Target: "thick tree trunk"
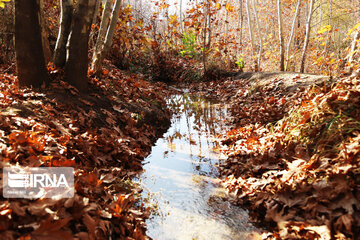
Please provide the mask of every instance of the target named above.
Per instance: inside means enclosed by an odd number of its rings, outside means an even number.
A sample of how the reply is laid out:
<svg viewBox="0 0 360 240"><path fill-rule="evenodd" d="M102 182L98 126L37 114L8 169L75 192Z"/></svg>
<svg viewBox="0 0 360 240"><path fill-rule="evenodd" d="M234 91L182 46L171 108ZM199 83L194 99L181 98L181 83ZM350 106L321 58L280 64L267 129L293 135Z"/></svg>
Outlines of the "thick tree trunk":
<svg viewBox="0 0 360 240"><path fill-rule="evenodd" d="M278 19L279 31L280 49L280 71L284 71L284 43L283 28L282 13L282 9L281 0L277 0Z"/></svg>
<svg viewBox="0 0 360 240"><path fill-rule="evenodd" d="M69 38L67 45L67 56L65 70L66 78L68 82L78 88L79 91L86 92L88 85L87 77L88 65L88 43L92 20L93 13L95 9L96 0L78 0L76 8L73 15L73 20L71 26L71 30Z"/></svg>
<svg viewBox="0 0 360 240"><path fill-rule="evenodd" d="M303 73L305 69L305 64L307 53L307 52L309 41L311 30L311 24L313 9L314 4L314 0L311 0L309 8L307 21L306 26L306 33L305 37L304 44L301 61L300 72Z"/></svg>
<svg viewBox="0 0 360 240"><path fill-rule="evenodd" d="M42 45L39 10L40 11L40 0L15 0L15 46L17 69L19 84L21 86L27 86L40 87L45 82L46 84L49 80L45 63Z"/></svg>
<svg viewBox="0 0 360 240"><path fill-rule="evenodd" d="M66 58L66 46L70 32L71 22L72 22L73 6L73 0L61 0L61 9L60 26L56 44L54 52L54 62L55 66L60 67L61 67L65 66Z"/></svg>
<svg viewBox="0 0 360 240"><path fill-rule="evenodd" d="M43 10L44 9L44 5L43 0L40 0L40 18L41 34L43 50L44 54L45 64L46 64L51 61L52 54L48 38L48 31L46 30L45 23L45 18Z"/></svg>
<svg viewBox="0 0 360 240"><path fill-rule="evenodd" d="M301 2L301 0L298 0L295 11L292 23L291 30L287 45L286 54L286 60L285 71L288 71L289 58L290 52L290 47L294 37L295 31L295 27L297 18L299 13Z"/></svg>
<svg viewBox="0 0 360 240"><path fill-rule="evenodd" d="M111 9L112 1L110 0L106 0L106 2L103 10L101 22L99 31L92 58L91 70L96 73L98 73L101 69L101 54L105 39L106 33L107 31L110 18Z"/></svg>

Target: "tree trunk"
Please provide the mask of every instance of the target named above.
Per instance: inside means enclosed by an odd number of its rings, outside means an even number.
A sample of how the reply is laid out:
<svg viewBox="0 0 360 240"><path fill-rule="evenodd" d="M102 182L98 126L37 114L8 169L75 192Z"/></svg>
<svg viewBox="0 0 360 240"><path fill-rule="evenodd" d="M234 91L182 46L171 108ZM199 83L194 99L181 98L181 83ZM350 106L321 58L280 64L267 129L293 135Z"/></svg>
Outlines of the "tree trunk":
<svg viewBox="0 0 360 240"><path fill-rule="evenodd" d="M206 48L209 49L210 49L211 45L212 35L212 26L210 10L210 6L211 2L209 2L208 4L208 8L207 12L208 10L207 19L208 23L207 24L207 39Z"/></svg>
<svg viewBox="0 0 360 240"><path fill-rule="evenodd" d="M211 11L211 2L209 2L207 8L208 13L207 14L207 22L208 20L207 29L207 37L206 48L209 49L210 49L211 45L211 41L212 37L211 38L212 32Z"/></svg>
<svg viewBox="0 0 360 240"><path fill-rule="evenodd" d="M96 73L98 73L101 69L101 53L104 43L106 34L108 27L110 16L112 1L110 0L106 0L106 2L103 10L101 22L99 31L93 54L92 61L91 70Z"/></svg>
<svg viewBox="0 0 360 240"><path fill-rule="evenodd" d="M61 0L61 9L60 26L56 44L54 52L54 62L55 66L60 67L61 67L65 66L66 58L66 46L70 32L71 22L72 22L73 4L73 0Z"/></svg>
<svg viewBox="0 0 360 240"><path fill-rule="evenodd" d="M243 0L239 0L239 27L238 27L240 32L239 35L239 44L240 54L242 51L242 36L243 20Z"/></svg>
<svg viewBox="0 0 360 240"><path fill-rule="evenodd" d="M40 0L40 18L41 34L43 50L44 54L45 63L47 66L47 63L51 61L52 54L48 38L48 32L45 27L45 18L43 8L44 10L43 0Z"/></svg>
<svg viewBox="0 0 360 240"><path fill-rule="evenodd" d="M71 26L71 30L69 38L67 45L67 56L65 69L65 73L67 81L71 84L78 88L79 91L86 92L88 85L87 77L88 65L88 45L89 35L91 27L93 13L95 9L96 0L78 0L77 6L74 12L73 16L73 20Z"/></svg>
<svg viewBox="0 0 360 240"><path fill-rule="evenodd" d="M94 43L94 36L95 32L92 28L93 25L96 25L97 21L98 12L100 7L100 5L102 2L102 0L96 0L95 8L94 13L92 17L91 29L89 39L89 47L93 46L97 43Z"/></svg>
<svg viewBox="0 0 360 240"><path fill-rule="evenodd" d="M103 45L99 53L95 59L93 59L93 65L92 69L95 74L98 74L101 69L103 58L107 55L112 43L114 33L118 18L119 13L121 6L121 0L116 0L115 4L114 4L110 19L110 23L108 27Z"/></svg>
<svg viewBox="0 0 360 240"><path fill-rule="evenodd" d="M330 30L327 34L327 38L324 48L324 54L327 51L331 42L331 32ZM333 24L331 24L332 14L332 0L330 0L329 3L329 10L328 25L332 27L331 25Z"/></svg>
<svg viewBox="0 0 360 240"><path fill-rule="evenodd" d="M285 71L288 71L289 58L290 52L290 48L293 38L294 38L295 28L296 21L299 13L301 2L301 0L298 0L292 23L291 30L287 45L286 54L286 60Z"/></svg>
<svg viewBox="0 0 360 240"><path fill-rule="evenodd" d="M102 0L96 0L95 8L94 13L92 19L92 24L96 24L97 17L100 6L102 2Z"/></svg>
<svg viewBox="0 0 360 240"><path fill-rule="evenodd" d="M49 80L45 64L44 55L42 44L40 22L40 0L15 0L15 46L17 69L18 78L20 86L35 87L40 87L45 82L46 84Z"/></svg>
<svg viewBox="0 0 360 240"><path fill-rule="evenodd" d="M252 48L253 57L257 56L256 55L256 51L253 29L252 21L251 17L250 4L250 0L246 0L246 7L248 19L248 24L249 32ZM254 63L254 67L256 72L258 71L258 63L255 59Z"/></svg>
<svg viewBox="0 0 360 240"><path fill-rule="evenodd" d="M208 21L207 20L209 13L209 0L207 0L206 3L204 13L204 22L203 39L203 60L203 73L204 77L207 69L206 64L207 59L206 58L206 42L207 30L208 26L207 25Z"/></svg>
<svg viewBox="0 0 360 240"><path fill-rule="evenodd" d="M228 27L229 23L228 18L228 11L226 7L227 7L228 3L228 2L229 1L225 0L225 21L224 25L225 33L225 44L227 45Z"/></svg>
<svg viewBox="0 0 360 240"><path fill-rule="evenodd" d="M350 52L348 60L349 66L349 71L347 72L351 73L353 72L353 68L352 66L354 58L354 57L356 50L358 44L357 44L360 39L360 29L355 29L353 33L353 40L351 44Z"/></svg>
<svg viewBox="0 0 360 240"><path fill-rule="evenodd" d="M301 26L301 8L300 6L298 15L297 20L297 30L299 33ZM298 36L303 34L298 34L300 35L296 36L294 43L294 47L295 46L297 50L300 50L300 36Z"/></svg>
<svg viewBox="0 0 360 240"><path fill-rule="evenodd" d="M228 24L229 26L228 15L229 15L228 12L227 8L228 2L229 1L225 0L225 20L224 29L225 33L224 38L225 50L224 48L225 58L228 63L227 65L231 66L230 65L230 61L228 60L229 56L228 51Z"/></svg>
<svg viewBox="0 0 360 240"><path fill-rule="evenodd" d="M259 21L256 5L256 0L253 0L252 3L253 3L253 7L255 19L255 24L256 22L257 29L259 40L259 48L258 53L257 64L258 70L260 70L262 54L262 49L263 47L262 36Z"/></svg>
<svg viewBox="0 0 360 240"><path fill-rule="evenodd" d="M183 15L182 10L183 0L180 0L179 13L180 30L180 32L182 35L184 30L183 27Z"/></svg>
<svg viewBox="0 0 360 240"><path fill-rule="evenodd" d="M314 0L311 0L310 3L308 14L308 16L306 26L306 33L305 37L304 44L301 61L300 72L303 73L304 73L305 65L306 58L309 41L311 30L311 24L313 9L314 4Z"/></svg>
<svg viewBox="0 0 360 240"><path fill-rule="evenodd" d="M104 58L108 53L112 44L115 30L117 23L120 10L121 6L121 0L116 0L112 13L111 18L110 24L106 34L104 46L102 53L102 58Z"/></svg>
<svg viewBox="0 0 360 240"><path fill-rule="evenodd" d="M281 0L277 0L278 14L278 19L279 31L280 49L280 71L284 71L284 42L283 29L282 12Z"/></svg>

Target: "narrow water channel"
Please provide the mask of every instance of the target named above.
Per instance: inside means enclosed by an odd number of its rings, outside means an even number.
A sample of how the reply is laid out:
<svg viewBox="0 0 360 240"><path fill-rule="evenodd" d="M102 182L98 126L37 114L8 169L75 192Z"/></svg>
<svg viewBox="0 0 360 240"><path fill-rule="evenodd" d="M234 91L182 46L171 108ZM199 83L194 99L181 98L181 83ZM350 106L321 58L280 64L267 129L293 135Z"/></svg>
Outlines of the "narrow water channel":
<svg viewBox="0 0 360 240"><path fill-rule="evenodd" d="M186 94L182 95L175 95L168 99L168 105L174 112L170 127L165 135L157 141L150 154L145 161L144 172L139 179L144 186L143 197L148 199L148 204L152 204L156 210L147 222L148 228L147 234L154 239L167 240L173 239L190 240L225 240L248 239L250 233L256 229L248 222L248 216L246 211L223 200L225 193L217 177L218 173L215 166L221 156L216 150L218 146L212 141L215 133L224 132L227 128L225 121L229 116L226 106L212 103L204 99Z"/></svg>

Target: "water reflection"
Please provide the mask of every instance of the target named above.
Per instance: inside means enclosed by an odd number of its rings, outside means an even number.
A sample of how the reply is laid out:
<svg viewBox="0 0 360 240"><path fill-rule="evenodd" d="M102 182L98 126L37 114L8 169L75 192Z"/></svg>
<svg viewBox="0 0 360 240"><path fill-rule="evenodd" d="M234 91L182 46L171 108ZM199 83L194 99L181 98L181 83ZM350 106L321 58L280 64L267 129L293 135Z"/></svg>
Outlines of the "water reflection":
<svg viewBox="0 0 360 240"><path fill-rule="evenodd" d="M223 132L227 128L225 123L228 117L228 111L226 106L212 103L206 100L185 94L173 96L168 100L168 104L175 112L170 128L163 138L159 139L146 160L145 171L140 178L145 187L144 196L151 195L150 201L158 206L158 211L147 221L148 227L148 235L155 239L167 240L174 239L217 239L247 239L249 233L256 229L248 223L247 212L221 199L225 193L216 177L218 173L215 167L220 155L216 150L218 146L212 140L216 132Z"/></svg>

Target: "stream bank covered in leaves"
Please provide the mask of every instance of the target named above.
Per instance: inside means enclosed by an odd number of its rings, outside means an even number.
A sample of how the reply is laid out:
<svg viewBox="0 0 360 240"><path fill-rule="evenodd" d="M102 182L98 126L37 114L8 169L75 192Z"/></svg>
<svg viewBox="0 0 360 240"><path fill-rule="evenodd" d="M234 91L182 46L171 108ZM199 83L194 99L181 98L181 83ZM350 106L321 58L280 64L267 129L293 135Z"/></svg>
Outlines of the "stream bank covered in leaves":
<svg viewBox="0 0 360 240"><path fill-rule="evenodd" d="M247 206L253 219L268 228L270 232L259 235L259 239L358 239L360 235L360 164L359 160L360 140L360 78L356 75L344 77L335 80L325 77L306 74L286 73L243 73L235 77L221 81L195 84L191 86L192 91L199 92L212 97L216 96L229 104L237 127L230 131L222 140L224 146L222 150L228 157L218 166L228 190L236 196L235 203Z"/></svg>
<svg viewBox="0 0 360 240"><path fill-rule="evenodd" d="M53 167L66 166L75 168L75 194L73 198L56 200L41 198L36 200L20 199L6 199L0 196L0 239L147 239L145 232L145 221L150 211L138 203L139 191L130 181L142 168L142 161L150 152L152 144L170 125L170 113L167 109L164 98L166 86L162 84L151 84L141 79L136 75L123 72L110 65L103 72L101 79L91 77L91 88L88 94L79 93L77 89L60 80L57 71L50 69L53 80L49 88L38 91L17 88L17 78L11 74L0 74L0 160L1 168L18 165L32 167Z"/></svg>
<svg viewBox="0 0 360 240"><path fill-rule="evenodd" d="M205 102L179 100L172 103L174 113L173 124L164 137L155 142L170 126L170 111L165 107L169 89L165 84L144 82L138 75L122 72L108 63L100 78L90 77L91 89L87 95L78 92L75 88L60 80L57 70L50 69L53 82L46 91L16 88L16 77L11 74L0 74L0 167L17 165L33 167L46 166L70 166L75 168L75 198L58 200L44 199L33 200L0 198L0 239L49 239L56 235L58 239L149 239L148 235L160 238L179 235L202 239L203 235L196 235L201 232L224 239L240 239L255 229L249 222L245 211L224 201L228 194L213 195L213 191L221 190L216 172L223 176L223 182L231 194L231 202L250 209L250 218L270 231L259 235L259 239L355 239L359 237L360 181L359 177L360 89L358 76L350 76L334 80L321 76L287 73L243 73L231 78L219 81L194 83L188 86L192 92L220 100L229 107L204 107ZM224 110L231 113L234 126L223 138L221 151L227 157L219 162L214 150L219 150L211 137L223 131ZM149 219L151 208L138 201L148 194L154 194L159 215ZM193 232L178 228L176 221L180 219L185 223L206 222ZM144 190L132 181L145 167L144 181L148 188ZM155 196L159 186L172 191L163 192L164 198ZM222 230L213 234L206 229L209 225ZM143 166L143 160L153 151L147 159L153 163ZM159 178L154 182L151 176L164 177L167 185Z"/></svg>

